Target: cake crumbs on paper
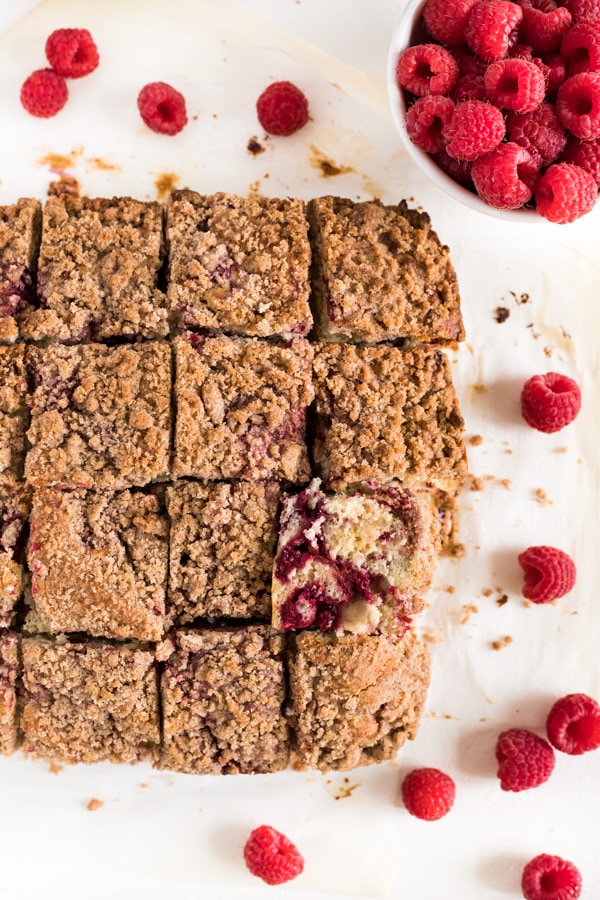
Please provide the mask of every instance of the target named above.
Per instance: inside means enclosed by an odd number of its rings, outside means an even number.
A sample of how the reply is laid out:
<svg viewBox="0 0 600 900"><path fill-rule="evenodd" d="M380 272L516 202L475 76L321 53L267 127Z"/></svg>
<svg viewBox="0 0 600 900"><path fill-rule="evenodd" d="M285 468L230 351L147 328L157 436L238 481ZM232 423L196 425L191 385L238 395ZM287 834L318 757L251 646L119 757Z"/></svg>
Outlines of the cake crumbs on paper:
<svg viewBox="0 0 600 900"><path fill-rule="evenodd" d="M509 293L516 303L518 305L522 305L527 303L530 301L530 297L529 293L525 292L518 294L510 289Z"/></svg>
<svg viewBox="0 0 600 900"><path fill-rule="evenodd" d="M537 488L534 492L534 497L535 501L539 503L542 507L546 507L550 505L554 505L554 501L547 496L545 491L541 488Z"/></svg>
<svg viewBox="0 0 600 900"><path fill-rule="evenodd" d="M154 183L157 195L157 200L161 201L166 199L171 192L175 189L180 180L180 176L171 172L163 172L158 175L155 180Z"/></svg>
<svg viewBox="0 0 600 900"><path fill-rule="evenodd" d="M479 611L477 604L472 603L468 604L462 606L463 613L460 624L463 625L468 623L470 619L473 614L477 614Z"/></svg>
<svg viewBox="0 0 600 900"><path fill-rule="evenodd" d="M79 181L73 176L64 172L62 172L57 180L50 182L47 193L50 197L66 194L74 196L80 196L81 186Z"/></svg>
<svg viewBox="0 0 600 900"><path fill-rule="evenodd" d="M509 635L505 635L503 638L495 640L491 642L491 646L495 651L499 651L509 645L513 642L513 637Z"/></svg>
<svg viewBox="0 0 600 900"><path fill-rule="evenodd" d="M510 314L510 310L506 307L502 306L498 306L495 311L494 316L495 320L499 323L503 323L509 318Z"/></svg>
<svg viewBox="0 0 600 900"><path fill-rule="evenodd" d="M332 785L333 791L332 795L335 800L345 799L351 796L354 791L361 786L359 782L351 783L349 777L344 777L342 785L336 786Z"/></svg>
<svg viewBox="0 0 600 900"><path fill-rule="evenodd" d="M505 605L508 601L508 595L505 593L501 593L496 599L496 603L498 607L501 607Z"/></svg>
<svg viewBox="0 0 600 900"><path fill-rule="evenodd" d="M482 477L471 476L470 481L469 490L476 492L480 492L484 490L484 481Z"/></svg>
<svg viewBox="0 0 600 900"><path fill-rule="evenodd" d="M455 586L453 585L449 585L444 589L446 593L450 594L454 594L455 592Z"/></svg>
<svg viewBox="0 0 600 900"><path fill-rule="evenodd" d="M246 149L251 155L256 156L264 152L265 152L266 148L259 142L256 136L252 136L248 141Z"/></svg>
<svg viewBox="0 0 600 900"><path fill-rule="evenodd" d="M556 448L555 449L554 453L561 454L565 454L567 451L567 446L560 446Z"/></svg>
<svg viewBox="0 0 600 900"><path fill-rule="evenodd" d="M480 434L476 434L468 437L468 443L472 446L480 446L483 442L483 438Z"/></svg>
<svg viewBox="0 0 600 900"><path fill-rule="evenodd" d="M355 173L356 171L353 167L337 164L316 147L310 144L311 155L309 162L311 166L318 171L323 178L327 178L345 174Z"/></svg>
<svg viewBox="0 0 600 900"><path fill-rule="evenodd" d="M104 805L103 801L97 798L91 798L86 807L87 811L95 811L99 809Z"/></svg>
<svg viewBox="0 0 600 900"><path fill-rule="evenodd" d="M427 644L434 644L439 643L442 639L430 631L424 631L421 636L422 641Z"/></svg>
<svg viewBox="0 0 600 900"><path fill-rule="evenodd" d="M500 480L501 485L507 490L510 490L512 483L511 479L505 478Z"/></svg>
<svg viewBox="0 0 600 900"><path fill-rule="evenodd" d="M53 761L49 765L49 773L56 775L60 774L64 770L64 766Z"/></svg>

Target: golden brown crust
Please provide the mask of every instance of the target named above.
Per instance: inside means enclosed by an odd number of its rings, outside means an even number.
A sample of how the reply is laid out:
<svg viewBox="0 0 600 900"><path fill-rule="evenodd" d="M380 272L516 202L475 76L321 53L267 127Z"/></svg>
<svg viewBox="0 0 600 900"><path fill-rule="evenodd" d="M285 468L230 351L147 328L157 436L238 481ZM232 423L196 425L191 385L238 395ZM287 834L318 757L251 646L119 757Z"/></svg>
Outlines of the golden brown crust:
<svg viewBox="0 0 600 900"><path fill-rule="evenodd" d="M246 338L206 337L189 335L175 339L175 392L176 414L173 473L176 477L193 476L203 479L239 479L252 481L278 479L299 483L311 477L305 440L307 408L313 398L311 374L312 347L305 339L298 338L283 346Z"/></svg>
<svg viewBox="0 0 600 900"><path fill-rule="evenodd" d="M30 339L52 338L67 341L95 340L125 336L160 337L168 332L166 298L157 288L157 276L162 263L162 207L156 202L145 203L128 197L108 199L93 199L63 194L49 198L44 207L42 234L38 266L38 299L40 308L27 314L23 320L22 333Z"/></svg>
<svg viewBox="0 0 600 900"><path fill-rule="evenodd" d="M430 674L429 650L410 633L395 642L382 635L338 636L316 632L302 632L291 638L289 647L290 721L296 739L291 759L297 768L339 769L344 770L393 758L405 740L414 738L425 703Z"/></svg>
<svg viewBox="0 0 600 900"><path fill-rule="evenodd" d="M26 396L27 387L26 383L23 344L16 344L8 347L0 346L0 485L14 482L22 477L25 446L25 436L28 420Z"/></svg>
<svg viewBox="0 0 600 900"><path fill-rule="evenodd" d="M313 251L313 296L316 308L316 336L323 339L375 342L400 338L422 341L448 342L464 339L457 278L449 256L449 248L441 244L427 214L409 209L405 201L393 206L384 206L379 200L357 203L347 199L328 196L311 200L308 205Z"/></svg>
<svg viewBox="0 0 600 900"><path fill-rule="evenodd" d="M22 317L31 307L35 292L35 279L42 218L40 201L23 197L14 204L0 207L0 343L13 343L19 337L19 322Z"/></svg>
<svg viewBox="0 0 600 900"><path fill-rule="evenodd" d="M18 657L18 645L19 639L16 633L8 631L0 631L0 755L8 756L14 752L18 744L17 731L17 708L16 685L19 672Z"/></svg>
<svg viewBox="0 0 600 900"><path fill-rule="evenodd" d="M168 477L170 436L171 350L169 344L160 341L112 347L96 344L72 346L53 345L45 349L29 347L28 361L36 387L31 397L32 417L28 438L31 446L25 464L26 479L34 486L80 487L112 490L142 485Z"/></svg>
<svg viewBox="0 0 600 900"><path fill-rule="evenodd" d="M312 325L312 318L308 302L310 250L304 201L296 199L243 198L222 193L204 197L192 191L177 191L171 195L167 217L167 239L169 247L169 306L185 327L195 327L254 336L308 334Z"/></svg>
<svg viewBox="0 0 600 900"><path fill-rule="evenodd" d="M62 632L83 632L95 636L159 640L164 632L168 552L167 521L158 496L128 491L113 494L97 494L80 490L68 492L41 488L34 493L27 561L32 574L31 593L36 629L54 634Z"/></svg>
<svg viewBox="0 0 600 900"><path fill-rule="evenodd" d="M156 756L160 737L157 672L153 653L132 644L115 645L90 641L72 642L61 638L54 640L38 637L25 637L22 642L24 699L20 724L24 735L24 751L29 756L64 763L92 763L104 760L115 762L134 762Z"/></svg>
<svg viewBox="0 0 600 900"><path fill-rule="evenodd" d="M177 625L188 623L199 617L268 618L270 613L270 594L271 574L277 531L277 515L280 493L278 484L183 482L167 488L167 502L170 521L169 620Z"/></svg>
<svg viewBox="0 0 600 900"><path fill-rule="evenodd" d="M286 767L288 760L288 731L282 708L285 698L285 684L283 658L284 640L267 626L251 626L241 629L212 629L176 632L174 651L167 661L160 681L163 715L163 743L159 767L197 774L220 774L274 772Z"/></svg>
<svg viewBox="0 0 600 900"><path fill-rule="evenodd" d="M466 452L463 439L464 426L453 384L448 360L441 350L419 345L404 350L388 346L355 346L347 344L322 343L315 346L314 360L316 432L313 443L314 460L320 475L330 489L341 490L371 479L383 484L395 479L414 487L433 486L442 490L454 491L466 477Z"/></svg>

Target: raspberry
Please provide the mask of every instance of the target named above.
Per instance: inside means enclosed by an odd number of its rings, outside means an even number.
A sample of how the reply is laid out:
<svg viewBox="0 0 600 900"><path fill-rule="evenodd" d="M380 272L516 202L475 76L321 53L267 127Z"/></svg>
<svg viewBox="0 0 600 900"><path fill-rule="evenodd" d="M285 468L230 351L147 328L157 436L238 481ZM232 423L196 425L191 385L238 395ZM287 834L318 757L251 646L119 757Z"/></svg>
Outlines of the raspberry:
<svg viewBox="0 0 600 900"><path fill-rule="evenodd" d="M444 148L432 156L438 166L455 181L465 186L472 187L471 171L473 163L459 160L453 158L448 155Z"/></svg>
<svg viewBox="0 0 600 900"><path fill-rule="evenodd" d="M557 548L541 545L543 546L530 547L518 556L518 561L524 572L524 584L521 592L525 598L537 604L544 604L560 598L572 590L576 579L576 572L575 565L570 556Z"/></svg>
<svg viewBox="0 0 600 900"><path fill-rule="evenodd" d="M451 47L458 46L463 43L464 32L469 13L480 0L428 0L422 14L428 32L440 43Z"/></svg>
<svg viewBox="0 0 600 900"><path fill-rule="evenodd" d="M555 760L553 748L542 738L528 730L514 728L501 733L498 738L496 746L496 758L499 764L497 773L502 790L516 792L536 787L547 781L553 771Z"/></svg>
<svg viewBox="0 0 600 900"><path fill-rule="evenodd" d="M448 143L446 149L449 155L458 159L473 160L489 152L499 145L505 134L505 123L501 111L490 103L473 100L468 100L457 104L447 131Z"/></svg>
<svg viewBox="0 0 600 900"><path fill-rule="evenodd" d="M509 58L492 63L488 68L484 76L485 89L489 99L498 106L521 113L530 112L541 104L544 98L546 86L544 76L540 70L534 63L522 58Z"/></svg>
<svg viewBox="0 0 600 900"><path fill-rule="evenodd" d="M506 122L509 140L525 148L531 155L539 168L547 166L558 158L565 148L567 141L566 132L556 114L553 105L549 103L542 103L538 108L528 113L521 114L512 112L508 114Z"/></svg>
<svg viewBox="0 0 600 900"><path fill-rule="evenodd" d="M558 163L551 166L542 176L537 184L535 196L538 212L550 221L561 224L567 224L590 212L596 201L598 190L593 177L583 169L578 166L567 163Z"/></svg>
<svg viewBox="0 0 600 900"><path fill-rule="evenodd" d="M98 51L90 32L86 29L57 29L47 39L45 50L48 61L56 73L64 77L78 78L87 75L96 69L99 63L99 56Z"/></svg>
<svg viewBox="0 0 600 900"><path fill-rule="evenodd" d="M401 53L397 64L396 75L398 85L404 88L417 96L424 96L430 94L445 94L449 93L458 77L458 65L449 50L435 44L420 44L409 47Z"/></svg>
<svg viewBox="0 0 600 900"><path fill-rule="evenodd" d="M540 854L528 862L523 871L521 884L524 900L577 900L581 896L582 882L580 873L574 864L559 857L546 854Z"/></svg>
<svg viewBox="0 0 600 900"><path fill-rule="evenodd" d="M403 802L409 813L418 818L429 821L433 821L441 818L447 814L453 805L455 797L455 784L452 778L437 768L420 768L412 771L404 778L401 789Z"/></svg>
<svg viewBox="0 0 600 900"><path fill-rule="evenodd" d="M559 7L547 12L531 7L523 9L523 18L520 28L520 34L525 42L531 45L533 51L538 54L551 53L559 49L563 37L570 28L572 21L571 13L565 7Z"/></svg>
<svg viewBox="0 0 600 900"><path fill-rule="evenodd" d="M257 113L260 124L267 133L278 136L289 136L305 126L309 118L308 101L303 92L288 80L271 83L260 95L256 104Z"/></svg>
<svg viewBox="0 0 600 900"><path fill-rule="evenodd" d="M431 95L419 98L407 111L406 120L407 131L413 143L425 152L432 153L440 151L445 146L445 131L450 122L454 109L454 101L448 97Z"/></svg>
<svg viewBox="0 0 600 900"><path fill-rule="evenodd" d="M459 76L470 74L484 75L487 66L485 61L464 48L453 48L453 55L459 67Z"/></svg>
<svg viewBox="0 0 600 900"><path fill-rule="evenodd" d="M600 706L593 698L581 693L574 693L566 696L558 700L552 707L547 718L546 728L549 741L556 749L571 755L578 755L600 748Z"/></svg>
<svg viewBox="0 0 600 900"><path fill-rule="evenodd" d="M499 145L496 149L475 161L470 172L478 195L488 204L499 209L518 209L530 200L539 172L534 159L526 149L512 142L507 142Z"/></svg>
<svg viewBox="0 0 600 900"><path fill-rule="evenodd" d="M48 118L57 114L64 106L68 98L68 90L65 80L51 69L41 69L33 72L23 83L20 94L20 101L27 112L37 117Z"/></svg>
<svg viewBox="0 0 600 900"><path fill-rule="evenodd" d="M244 847L244 857L247 867L251 873L271 885L278 885L294 879L304 870L304 859L295 846L288 838L270 826L262 825L252 831Z"/></svg>
<svg viewBox="0 0 600 900"><path fill-rule="evenodd" d="M574 21L576 22L582 19L589 18L600 18L600 0L564 0L564 6L570 11Z"/></svg>
<svg viewBox="0 0 600 900"><path fill-rule="evenodd" d="M152 130L160 134L174 135L180 132L187 123L187 116L185 100L182 94L168 84L161 82L153 82L145 85L140 91L137 101L139 112L145 124Z"/></svg>
<svg viewBox="0 0 600 900"><path fill-rule="evenodd" d="M600 187L600 138L592 141L583 141L571 136L568 140L562 156L562 161L576 165L588 172L594 179L599 189Z"/></svg>
<svg viewBox="0 0 600 900"><path fill-rule="evenodd" d="M581 407L581 392L576 382L567 376L557 373L550 372L543 375L536 375L529 378L523 387L521 395L521 409L523 417L530 426L545 433L553 433L560 430L574 420Z"/></svg>
<svg viewBox="0 0 600 900"><path fill-rule="evenodd" d="M565 35L562 41L560 51L570 76L576 74L589 71L596 72L600 70L600 28L598 22L582 21L575 24Z"/></svg>
<svg viewBox="0 0 600 900"><path fill-rule="evenodd" d="M511 33L521 22L523 15L523 10L517 5L507 0L482 0L470 12L465 29L465 37L466 43L471 50L479 56L489 62L506 57L510 45Z"/></svg>
<svg viewBox="0 0 600 900"><path fill-rule="evenodd" d="M556 111L565 128L577 137L588 140L600 137L600 73L582 72L568 78L559 88L556 103Z"/></svg>
<svg viewBox="0 0 600 900"><path fill-rule="evenodd" d="M487 100L487 94L485 88L484 75L472 73L459 76L451 95L453 100L456 102L467 100L478 100L483 101Z"/></svg>
<svg viewBox="0 0 600 900"><path fill-rule="evenodd" d="M544 57L544 63L549 71L547 80L546 93L548 98L554 97L558 89L565 79L566 71L565 62L560 54L549 54Z"/></svg>

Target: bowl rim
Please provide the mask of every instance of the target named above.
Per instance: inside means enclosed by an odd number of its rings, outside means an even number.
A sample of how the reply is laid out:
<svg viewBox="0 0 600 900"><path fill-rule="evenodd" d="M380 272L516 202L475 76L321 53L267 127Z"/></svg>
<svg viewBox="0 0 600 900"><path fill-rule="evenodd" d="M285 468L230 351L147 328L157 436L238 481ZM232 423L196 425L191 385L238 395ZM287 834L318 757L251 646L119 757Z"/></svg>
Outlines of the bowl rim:
<svg viewBox="0 0 600 900"><path fill-rule="evenodd" d="M410 157L440 189L466 207L493 218L522 224L529 223L551 225L538 213L532 209L503 210L488 205L477 195L455 181L440 168L429 155L414 145L408 134L405 121L406 107L404 96L396 81L396 67L399 53L410 45L410 37L415 23L415 19L422 11L428 0L409 0L398 22L390 43L387 62L387 77L388 99L391 113L395 126Z"/></svg>

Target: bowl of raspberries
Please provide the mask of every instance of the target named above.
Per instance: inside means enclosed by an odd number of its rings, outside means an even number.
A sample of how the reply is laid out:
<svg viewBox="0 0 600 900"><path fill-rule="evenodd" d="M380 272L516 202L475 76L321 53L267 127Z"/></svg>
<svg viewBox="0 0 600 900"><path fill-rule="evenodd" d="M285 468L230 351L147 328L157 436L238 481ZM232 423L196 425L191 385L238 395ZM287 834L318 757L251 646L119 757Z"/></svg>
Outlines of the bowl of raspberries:
<svg viewBox="0 0 600 900"><path fill-rule="evenodd" d="M600 186L600 0L410 0L393 36L388 61L388 87L392 115L410 156L440 188L469 207L509 221L570 223L593 211Z"/></svg>

